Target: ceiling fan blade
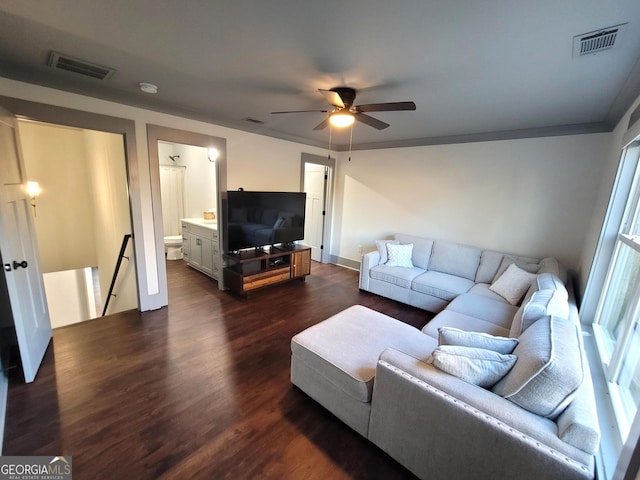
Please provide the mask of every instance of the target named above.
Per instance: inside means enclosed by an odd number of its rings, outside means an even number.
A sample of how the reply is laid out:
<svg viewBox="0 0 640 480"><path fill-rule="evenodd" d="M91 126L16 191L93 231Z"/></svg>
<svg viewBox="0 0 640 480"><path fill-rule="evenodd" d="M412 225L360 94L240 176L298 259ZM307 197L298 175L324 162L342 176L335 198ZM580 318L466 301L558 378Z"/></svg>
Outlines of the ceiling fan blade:
<svg viewBox="0 0 640 480"><path fill-rule="evenodd" d="M327 127L329 122L328 118L327 118L319 124L313 129L314 131L321 130Z"/></svg>
<svg viewBox="0 0 640 480"><path fill-rule="evenodd" d="M332 90L318 89L319 91L331 105L341 108L346 107L342 99L338 93Z"/></svg>
<svg viewBox="0 0 640 480"><path fill-rule="evenodd" d="M278 114L297 113L304 113L315 112L326 113L329 111L327 110L300 110L298 111L281 111L271 112L271 114Z"/></svg>
<svg viewBox="0 0 640 480"><path fill-rule="evenodd" d="M355 119L370 126L380 130L384 129L390 126L390 125L375 118L370 116L363 113L359 113L355 115Z"/></svg>
<svg viewBox="0 0 640 480"><path fill-rule="evenodd" d="M371 104L359 105L355 107L358 112L391 111L416 110L416 106L414 102L410 101L408 102L399 102L381 103Z"/></svg>

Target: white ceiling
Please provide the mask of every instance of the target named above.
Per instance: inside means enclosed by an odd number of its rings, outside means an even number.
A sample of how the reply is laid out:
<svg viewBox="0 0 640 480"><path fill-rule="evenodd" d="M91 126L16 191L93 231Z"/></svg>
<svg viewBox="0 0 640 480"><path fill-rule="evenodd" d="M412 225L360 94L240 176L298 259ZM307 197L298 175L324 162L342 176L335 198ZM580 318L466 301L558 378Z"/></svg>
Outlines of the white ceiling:
<svg viewBox="0 0 640 480"><path fill-rule="evenodd" d="M312 2L307 0L89 0L0 0L0 75L11 78L321 146L328 146L329 129L314 132L312 128L325 118L322 113L271 115L270 111L320 109L328 106L316 89L349 86L359 90L355 104L413 100L417 105L417 111L371 113L391 126L381 132L358 122L352 134L355 147L366 148L609 130L640 93L640 0L535 0L448 0L328 0ZM598 54L573 58L573 36L624 23L629 24L614 48ZM49 51L53 50L118 70L111 79L100 81L47 67ZM349 142L349 132L333 130L333 143L345 148ZM139 81L159 85L159 93L154 96L138 91ZM265 122L257 126L243 120L248 117Z"/></svg>

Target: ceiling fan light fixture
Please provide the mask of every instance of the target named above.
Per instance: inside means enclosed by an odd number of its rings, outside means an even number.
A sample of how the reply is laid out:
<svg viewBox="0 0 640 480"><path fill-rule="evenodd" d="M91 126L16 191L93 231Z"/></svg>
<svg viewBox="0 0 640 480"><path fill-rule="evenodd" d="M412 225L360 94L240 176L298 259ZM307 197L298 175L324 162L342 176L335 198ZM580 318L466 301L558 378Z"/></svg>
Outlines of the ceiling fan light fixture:
<svg viewBox="0 0 640 480"><path fill-rule="evenodd" d="M329 121L332 126L339 127L346 127L351 125L355 122L355 117L353 113L347 110L339 110L341 111L334 112L329 115Z"/></svg>

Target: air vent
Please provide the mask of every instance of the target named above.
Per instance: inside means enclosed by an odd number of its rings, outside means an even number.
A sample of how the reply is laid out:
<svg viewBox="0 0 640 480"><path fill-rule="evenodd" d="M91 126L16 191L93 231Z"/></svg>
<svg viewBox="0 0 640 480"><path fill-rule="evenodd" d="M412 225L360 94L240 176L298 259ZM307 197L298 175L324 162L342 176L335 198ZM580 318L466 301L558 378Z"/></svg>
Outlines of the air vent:
<svg viewBox="0 0 640 480"><path fill-rule="evenodd" d="M263 125L265 122L260 120L249 117L245 117L247 118L243 118L244 121L255 124L259 125Z"/></svg>
<svg viewBox="0 0 640 480"><path fill-rule="evenodd" d="M612 49L615 46L619 45L625 28L627 24L623 24L579 35L574 37L573 46L573 56L576 57L593 54Z"/></svg>
<svg viewBox="0 0 640 480"><path fill-rule="evenodd" d="M67 55L52 51L50 54L48 63L50 67L75 73L100 80L106 80L113 76L116 71L111 68L95 64L76 58Z"/></svg>

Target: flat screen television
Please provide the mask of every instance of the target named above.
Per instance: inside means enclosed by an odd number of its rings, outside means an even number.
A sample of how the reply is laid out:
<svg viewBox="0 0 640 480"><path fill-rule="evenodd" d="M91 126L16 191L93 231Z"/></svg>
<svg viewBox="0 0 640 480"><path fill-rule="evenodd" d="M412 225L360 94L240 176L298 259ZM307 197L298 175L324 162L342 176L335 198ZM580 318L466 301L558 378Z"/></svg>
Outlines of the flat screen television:
<svg viewBox="0 0 640 480"><path fill-rule="evenodd" d="M226 195L225 223L225 251L232 252L249 248L257 248L269 245L280 245L285 248L292 246L294 242L304 238L306 193L296 192L232 191L228 191Z"/></svg>

